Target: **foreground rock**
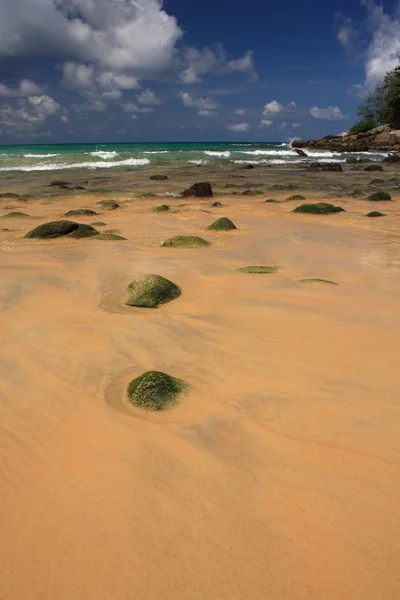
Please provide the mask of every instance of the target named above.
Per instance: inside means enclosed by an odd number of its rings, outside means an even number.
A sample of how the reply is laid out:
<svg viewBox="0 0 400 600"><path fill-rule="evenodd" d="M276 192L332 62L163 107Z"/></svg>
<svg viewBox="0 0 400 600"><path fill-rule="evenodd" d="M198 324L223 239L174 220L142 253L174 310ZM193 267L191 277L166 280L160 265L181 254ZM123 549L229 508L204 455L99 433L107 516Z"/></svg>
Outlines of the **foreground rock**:
<svg viewBox="0 0 400 600"><path fill-rule="evenodd" d="M222 217L210 225L207 229L211 231L227 231L236 230L237 228L233 222L229 219L226 217Z"/></svg>
<svg viewBox="0 0 400 600"><path fill-rule="evenodd" d="M381 151L400 152L400 130L393 130L387 125L383 125L375 128L368 132L351 135L345 134L337 136L327 136L320 139L307 141L303 140L296 140L292 142L292 148L301 148L327 150L338 152L354 152Z"/></svg>
<svg viewBox="0 0 400 600"><path fill-rule="evenodd" d="M169 280L159 275L150 274L144 275L137 280L133 281L128 287L128 298L126 304L130 306L150 308L156 308L177 298L182 294L181 289L175 284Z"/></svg>
<svg viewBox="0 0 400 600"><path fill-rule="evenodd" d="M373 165L369 165L363 169L365 170L363 171L372 172L378 172L384 171L383 167L381 165L371 164Z"/></svg>
<svg viewBox="0 0 400 600"><path fill-rule="evenodd" d="M164 373L155 371L151 371L143 374L129 383L127 390L127 396L129 400L134 406L150 411L159 411L164 410L176 402L179 396L188 389L187 383L179 379L174 378Z"/></svg>
<svg viewBox="0 0 400 600"><path fill-rule="evenodd" d="M391 196L388 192L380 191L379 191L372 194L367 197L367 200L372 201L390 201L392 200Z"/></svg>
<svg viewBox="0 0 400 600"><path fill-rule="evenodd" d="M209 182L203 182L199 183L196 183L181 193L181 197L203 197L201 198L213 197L213 193L212 188Z"/></svg>
<svg viewBox="0 0 400 600"><path fill-rule="evenodd" d="M321 203L311 204L304 204L300 206L293 210L294 213L315 214L323 215L344 212L343 207L335 206L329 203L325 203Z"/></svg>
<svg viewBox="0 0 400 600"><path fill-rule="evenodd" d="M164 247L181 247L192 248L205 247L210 246L210 242L199 237L195 236L185 236L176 236L172 238L166 240L163 244Z"/></svg>
<svg viewBox="0 0 400 600"><path fill-rule="evenodd" d="M76 238L91 237L95 235L99 235L99 232L90 225L83 225L72 221L64 220L56 221L43 224L28 232L24 237L27 238L39 238L43 239L50 238L56 238L66 236L68 236Z"/></svg>

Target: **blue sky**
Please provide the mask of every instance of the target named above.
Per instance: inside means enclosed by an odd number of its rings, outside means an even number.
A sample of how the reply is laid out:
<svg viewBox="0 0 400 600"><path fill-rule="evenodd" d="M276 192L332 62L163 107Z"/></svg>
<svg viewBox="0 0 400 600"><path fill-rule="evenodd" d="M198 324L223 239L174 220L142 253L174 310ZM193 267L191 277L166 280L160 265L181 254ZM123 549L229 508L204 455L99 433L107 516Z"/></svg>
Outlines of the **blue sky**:
<svg viewBox="0 0 400 600"><path fill-rule="evenodd" d="M201 0L86 0L2 0L0 7L0 143L48 143L148 141L282 141L295 137L313 138L346 130L356 119L356 108L366 94L397 64L396 51L400 50L400 0L388 0L378 3L373 0L247 0Z"/></svg>

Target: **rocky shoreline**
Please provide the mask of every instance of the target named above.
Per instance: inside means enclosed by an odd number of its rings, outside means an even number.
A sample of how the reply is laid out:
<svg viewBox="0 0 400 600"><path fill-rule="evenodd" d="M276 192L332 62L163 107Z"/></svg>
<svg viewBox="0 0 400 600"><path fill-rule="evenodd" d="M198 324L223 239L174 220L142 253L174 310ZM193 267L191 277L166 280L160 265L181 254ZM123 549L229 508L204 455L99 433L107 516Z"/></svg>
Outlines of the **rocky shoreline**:
<svg viewBox="0 0 400 600"><path fill-rule="evenodd" d="M317 140L293 140L292 147L296 149L329 150L335 152L370 152L377 151L395 153L396 158L400 161L400 130L392 130L387 124L373 129L368 132L351 135L343 134L336 136L326 136Z"/></svg>

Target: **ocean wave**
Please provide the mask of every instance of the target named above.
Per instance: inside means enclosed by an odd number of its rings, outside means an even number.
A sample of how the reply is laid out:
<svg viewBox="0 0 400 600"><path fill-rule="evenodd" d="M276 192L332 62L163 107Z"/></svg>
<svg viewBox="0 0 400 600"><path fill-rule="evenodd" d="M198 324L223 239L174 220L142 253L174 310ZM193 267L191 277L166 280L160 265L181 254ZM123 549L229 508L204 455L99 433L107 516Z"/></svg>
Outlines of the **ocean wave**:
<svg viewBox="0 0 400 600"><path fill-rule="evenodd" d="M24 158L48 158L58 156L61 154L57 153L41 154L32 154L28 153L23 155Z"/></svg>
<svg viewBox="0 0 400 600"><path fill-rule="evenodd" d="M292 150L246 150L241 151L236 151L237 153L256 156L290 156L295 157L298 155Z"/></svg>
<svg viewBox="0 0 400 600"><path fill-rule="evenodd" d="M147 154L165 154L170 152L167 150L163 150L165 151L145 151L142 153Z"/></svg>
<svg viewBox="0 0 400 600"><path fill-rule="evenodd" d="M179 193L169 192L161 192L156 194L156 195L162 197L181 197Z"/></svg>
<svg viewBox="0 0 400 600"><path fill-rule="evenodd" d="M116 157L119 154L115 151L95 151L93 152L87 153L94 157L98 157L104 159L104 160L108 160Z"/></svg>
<svg viewBox="0 0 400 600"><path fill-rule="evenodd" d="M209 155L207 156L223 157L229 158L231 154L230 151L204 151L204 154Z"/></svg>
<svg viewBox="0 0 400 600"><path fill-rule="evenodd" d="M0 172L13 171L21 171L25 172L36 171L51 171L75 169L85 168L87 169L108 168L124 166L144 166L151 163L147 158L139 159L134 159L132 158L121 161L97 162L67 163L59 163L61 164L51 163L40 165L24 166L6 167L0 168Z"/></svg>
<svg viewBox="0 0 400 600"><path fill-rule="evenodd" d="M200 159L198 160L190 160L187 162L195 165L198 165L209 164L209 162L208 160Z"/></svg>

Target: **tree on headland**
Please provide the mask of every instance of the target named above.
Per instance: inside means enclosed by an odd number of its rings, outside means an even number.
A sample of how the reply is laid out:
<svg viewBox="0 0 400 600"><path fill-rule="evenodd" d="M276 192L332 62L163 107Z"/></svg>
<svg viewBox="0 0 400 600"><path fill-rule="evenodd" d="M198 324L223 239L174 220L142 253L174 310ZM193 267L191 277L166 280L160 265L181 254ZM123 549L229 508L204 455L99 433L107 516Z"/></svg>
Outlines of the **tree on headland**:
<svg viewBox="0 0 400 600"><path fill-rule="evenodd" d="M388 125L394 129L400 129L400 64L395 68L387 73L382 84L376 86L374 90L366 99L365 103L361 105L357 108L357 112L360 119L350 130L349 134L355 134L363 132L367 132L380 125ZM400 61L400 52L398 56Z"/></svg>

